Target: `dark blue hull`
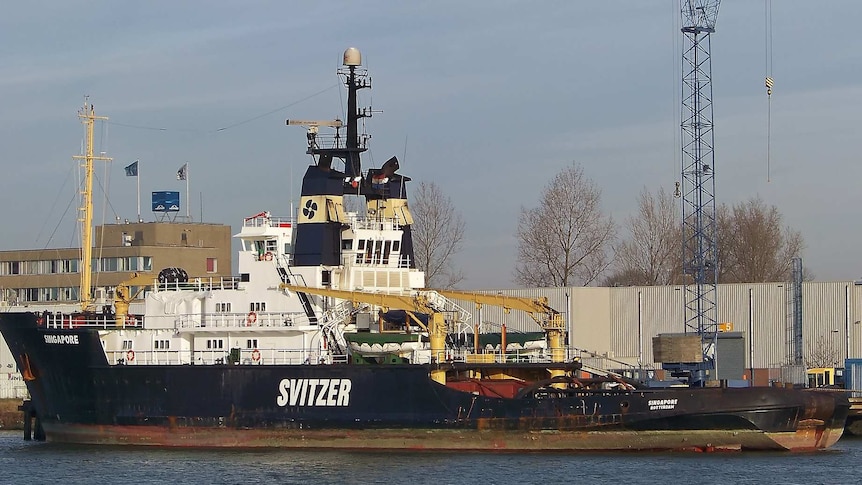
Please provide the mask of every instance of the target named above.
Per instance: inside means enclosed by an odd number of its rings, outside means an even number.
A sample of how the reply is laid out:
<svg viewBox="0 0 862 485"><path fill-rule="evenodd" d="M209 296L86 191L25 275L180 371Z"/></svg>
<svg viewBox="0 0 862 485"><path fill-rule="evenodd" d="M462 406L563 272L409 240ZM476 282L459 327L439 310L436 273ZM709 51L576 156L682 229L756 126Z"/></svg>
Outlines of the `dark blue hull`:
<svg viewBox="0 0 862 485"><path fill-rule="evenodd" d="M448 376L446 386L430 379L431 365L392 364L278 365L109 365L95 329L48 330L38 325L34 313L4 313L0 315L0 329L19 365L31 396L33 408L49 440L91 443L124 443L175 446L286 446L291 447L552 450L676 449L813 449L831 446L841 435L849 406L845 397L835 394L779 388L676 388L657 390L592 390L517 383L511 395L495 395L464 376L472 369L488 368L493 364L441 364ZM506 371L527 373L546 368L535 364L508 364Z"/></svg>

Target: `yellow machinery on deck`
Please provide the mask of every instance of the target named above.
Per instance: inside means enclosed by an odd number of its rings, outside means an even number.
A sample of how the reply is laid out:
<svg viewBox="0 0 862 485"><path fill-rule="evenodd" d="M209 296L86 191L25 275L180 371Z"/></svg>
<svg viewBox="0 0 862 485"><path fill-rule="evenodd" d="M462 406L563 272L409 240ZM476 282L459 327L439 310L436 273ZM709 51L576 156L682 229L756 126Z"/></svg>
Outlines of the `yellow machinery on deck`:
<svg viewBox="0 0 862 485"><path fill-rule="evenodd" d="M563 339L565 324L560 313L549 306L546 298L529 299L502 295L493 295L447 290L418 290L408 294L395 294L373 293L282 284L282 288L291 291L341 299L353 302L377 306L381 308L402 310L424 330L428 332L432 356L437 363L445 359L445 342L447 331L444 313L438 302L441 296L469 301L479 305L489 305L500 306L507 310L514 309L524 311L531 315L546 333L552 362L563 362L565 358ZM442 369L431 370L431 378L445 385L446 371ZM427 327L417 318L416 313L428 314L429 318ZM565 373L560 370L551 370L551 378Z"/></svg>

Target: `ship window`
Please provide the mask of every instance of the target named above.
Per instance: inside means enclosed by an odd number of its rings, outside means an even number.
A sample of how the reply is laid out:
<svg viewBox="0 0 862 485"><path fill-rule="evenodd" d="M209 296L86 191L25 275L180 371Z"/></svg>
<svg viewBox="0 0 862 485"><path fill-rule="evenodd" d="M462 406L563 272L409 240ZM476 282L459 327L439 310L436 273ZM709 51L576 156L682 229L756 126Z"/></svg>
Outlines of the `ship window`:
<svg viewBox="0 0 862 485"><path fill-rule="evenodd" d="M277 240L267 240L266 243L266 251L273 252L273 253L277 252Z"/></svg>
<svg viewBox="0 0 862 485"><path fill-rule="evenodd" d="M382 258L382 263L384 264L388 264L392 241L385 241Z"/></svg>
<svg viewBox="0 0 862 485"><path fill-rule="evenodd" d="M256 339L248 339L247 342L246 348L249 349L258 348L258 340Z"/></svg>
<svg viewBox="0 0 862 485"><path fill-rule="evenodd" d="M266 311L266 303L264 302L254 302L250 303L250 311L257 312L261 312Z"/></svg>
<svg viewBox="0 0 862 485"><path fill-rule="evenodd" d="M393 241L392 246L392 251L395 252L399 251L400 249L400 241L396 240L397 241Z"/></svg>
<svg viewBox="0 0 862 485"><path fill-rule="evenodd" d="M375 264L379 264L382 260L382 251L383 241L375 241L374 248L374 257L373 261Z"/></svg>
<svg viewBox="0 0 862 485"><path fill-rule="evenodd" d="M325 270L327 271L322 271L321 278L321 283L323 286L327 286L331 285L331 271Z"/></svg>
<svg viewBox="0 0 862 485"><path fill-rule="evenodd" d="M131 340L123 340L122 345L122 349L125 350L130 350L132 349L133 341Z"/></svg>
<svg viewBox="0 0 862 485"><path fill-rule="evenodd" d="M207 258L206 261L206 269L207 273L213 273L217 272L217 258Z"/></svg>
<svg viewBox="0 0 862 485"><path fill-rule="evenodd" d="M357 250L360 251L364 251L366 243L366 241L364 240L358 240L357 245Z"/></svg>
<svg viewBox="0 0 862 485"><path fill-rule="evenodd" d="M342 250L352 250L353 243L353 239L343 239L342 242Z"/></svg>
<svg viewBox="0 0 862 485"><path fill-rule="evenodd" d="M372 261L373 243L373 241L369 240L365 251L365 263L369 265Z"/></svg>
<svg viewBox="0 0 862 485"><path fill-rule="evenodd" d="M170 349L170 340L156 340L154 343L154 348L157 350L166 350Z"/></svg>
<svg viewBox="0 0 862 485"><path fill-rule="evenodd" d="M229 302L222 302L220 303L216 303L215 306L215 311L221 313L227 313L231 312L231 303Z"/></svg>
<svg viewBox="0 0 862 485"><path fill-rule="evenodd" d="M207 349L223 349L224 347L224 343L222 339L210 339L208 340L207 341Z"/></svg>

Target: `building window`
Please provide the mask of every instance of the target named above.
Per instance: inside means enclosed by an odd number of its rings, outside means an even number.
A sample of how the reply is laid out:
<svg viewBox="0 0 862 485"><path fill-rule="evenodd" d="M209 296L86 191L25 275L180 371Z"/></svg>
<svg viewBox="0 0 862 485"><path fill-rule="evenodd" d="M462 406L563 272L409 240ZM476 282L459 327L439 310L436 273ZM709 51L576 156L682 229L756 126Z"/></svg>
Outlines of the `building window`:
<svg viewBox="0 0 862 485"><path fill-rule="evenodd" d="M206 263L206 271L209 273L215 273L218 271L217 268L217 258L207 258Z"/></svg>

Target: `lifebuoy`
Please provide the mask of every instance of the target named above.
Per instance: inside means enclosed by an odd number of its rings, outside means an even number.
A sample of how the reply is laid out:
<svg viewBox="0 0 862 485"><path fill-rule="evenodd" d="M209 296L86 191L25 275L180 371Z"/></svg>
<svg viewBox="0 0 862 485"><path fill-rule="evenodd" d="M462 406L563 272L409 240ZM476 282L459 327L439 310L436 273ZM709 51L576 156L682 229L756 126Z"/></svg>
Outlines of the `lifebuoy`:
<svg viewBox="0 0 862 485"><path fill-rule="evenodd" d="M273 254L270 252L266 252L264 256L264 259L267 261L272 261L273 259Z"/></svg>
<svg viewBox="0 0 862 485"><path fill-rule="evenodd" d="M126 360L129 362L133 362L135 359L135 354L134 350L131 350L131 349L127 351L126 356Z"/></svg>
<svg viewBox="0 0 862 485"><path fill-rule="evenodd" d="M254 324L257 320L257 316L256 312L252 311L248 313L246 321L247 325L249 325Z"/></svg>
<svg viewBox="0 0 862 485"><path fill-rule="evenodd" d="M259 362L261 358L261 355L259 350L258 349L254 349L251 354L252 361L257 362Z"/></svg>

